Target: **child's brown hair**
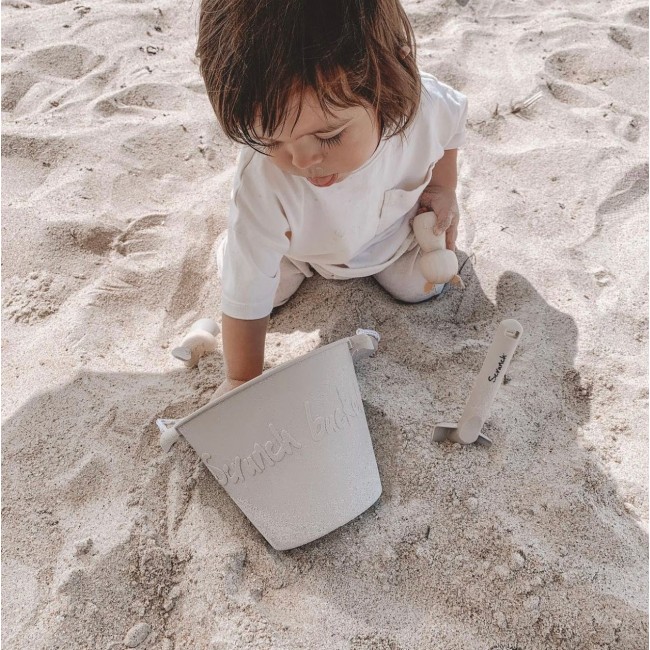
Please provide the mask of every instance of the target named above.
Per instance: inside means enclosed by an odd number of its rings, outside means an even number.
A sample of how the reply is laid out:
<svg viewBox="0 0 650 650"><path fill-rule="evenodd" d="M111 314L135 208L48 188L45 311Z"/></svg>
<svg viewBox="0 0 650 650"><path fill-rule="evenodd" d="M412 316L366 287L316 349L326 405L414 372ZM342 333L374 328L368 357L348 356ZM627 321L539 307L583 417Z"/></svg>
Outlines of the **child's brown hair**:
<svg viewBox="0 0 650 650"><path fill-rule="evenodd" d="M420 98L420 78L415 62L415 40L411 25L398 0L201 0L197 54L210 101L226 135L233 140L256 148L262 144L253 126L258 123L264 134L271 134L284 124L289 103L296 92L301 98L306 89L314 90L323 111L360 105L374 108L377 113L384 137L402 133L414 117Z"/></svg>

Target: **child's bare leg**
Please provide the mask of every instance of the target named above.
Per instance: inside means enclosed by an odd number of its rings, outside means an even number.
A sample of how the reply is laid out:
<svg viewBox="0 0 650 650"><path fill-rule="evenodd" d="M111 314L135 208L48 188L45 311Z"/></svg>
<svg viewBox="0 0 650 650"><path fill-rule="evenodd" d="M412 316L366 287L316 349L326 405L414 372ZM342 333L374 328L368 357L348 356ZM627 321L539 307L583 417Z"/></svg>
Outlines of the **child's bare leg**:
<svg viewBox="0 0 650 650"><path fill-rule="evenodd" d="M283 257L281 261L280 272L280 282L274 300L273 308L278 307L285 304L297 290L307 276L288 257Z"/></svg>
<svg viewBox="0 0 650 650"><path fill-rule="evenodd" d="M403 302L414 303L425 301L441 293L444 287L443 283L436 285L430 290L426 292L425 288L428 283L419 270L417 262L421 254L420 247L416 245L405 253L387 268L373 276L380 285L394 298Z"/></svg>

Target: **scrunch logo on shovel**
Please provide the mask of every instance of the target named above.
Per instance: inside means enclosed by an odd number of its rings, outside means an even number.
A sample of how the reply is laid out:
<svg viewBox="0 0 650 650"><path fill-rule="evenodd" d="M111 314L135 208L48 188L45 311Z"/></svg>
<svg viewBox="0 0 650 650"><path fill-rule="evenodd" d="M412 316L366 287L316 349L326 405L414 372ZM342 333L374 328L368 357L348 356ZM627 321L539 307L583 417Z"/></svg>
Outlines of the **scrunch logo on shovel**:
<svg viewBox="0 0 650 650"><path fill-rule="evenodd" d="M495 382L499 375L501 371L506 360L506 356L507 355L503 354L499 356L499 362L494 374L488 377L488 381L493 382Z"/></svg>
<svg viewBox="0 0 650 650"><path fill-rule="evenodd" d="M245 457L237 456L232 460L219 466L214 462L210 453L203 453L200 457L222 486L237 484L264 472L268 467L272 467L294 452L303 448L303 443L298 440L284 428L279 430L274 424L268 423L272 438L263 444L255 443L251 453ZM332 435L351 427L351 421L363 415L363 408L357 386L351 392L354 397L345 399L338 387L336 405L333 411L324 415L315 415L310 401L303 402L309 432L314 442L319 442L327 435Z"/></svg>

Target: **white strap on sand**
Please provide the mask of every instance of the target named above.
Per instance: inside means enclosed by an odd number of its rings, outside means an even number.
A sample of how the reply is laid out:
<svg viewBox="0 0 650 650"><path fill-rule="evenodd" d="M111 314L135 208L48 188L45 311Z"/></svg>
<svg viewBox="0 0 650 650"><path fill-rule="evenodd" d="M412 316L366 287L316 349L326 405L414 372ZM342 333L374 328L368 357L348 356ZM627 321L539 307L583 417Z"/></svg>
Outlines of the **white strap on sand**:
<svg viewBox="0 0 650 650"><path fill-rule="evenodd" d="M380 341L380 337L379 333L373 330L369 329L364 329L360 328L356 330L356 335L364 334L368 335L372 337L378 342Z"/></svg>
<svg viewBox="0 0 650 650"><path fill-rule="evenodd" d="M363 329L357 329L355 336L349 338L348 342L353 362L372 356L376 351L378 347L380 335L373 330Z"/></svg>
<svg viewBox="0 0 650 650"><path fill-rule="evenodd" d="M156 423L160 431L160 435L159 442L162 448L165 452L169 452L174 443L179 439L180 435L178 431L176 430L175 425L178 420L172 419L157 419Z"/></svg>

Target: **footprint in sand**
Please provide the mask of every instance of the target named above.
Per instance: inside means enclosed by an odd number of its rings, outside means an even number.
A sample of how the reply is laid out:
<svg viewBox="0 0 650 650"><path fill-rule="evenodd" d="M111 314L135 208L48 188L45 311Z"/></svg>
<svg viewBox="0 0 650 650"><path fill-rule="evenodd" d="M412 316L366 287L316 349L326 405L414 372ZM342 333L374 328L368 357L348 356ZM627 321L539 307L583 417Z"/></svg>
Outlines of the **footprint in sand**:
<svg viewBox="0 0 650 650"><path fill-rule="evenodd" d="M623 51L634 57L648 57L648 42L647 25L645 28L634 25L626 26L618 24L609 27L608 36L612 42L621 47Z"/></svg>
<svg viewBox="0 0 650 650"><path fill-rule="evenodd" d="M162 264L160 252L165 249L164 233L163 228L167 215L154 213L130 220L124 228L111 230L112 237L101 239L103 253L109 255L109 265L105 271L87 291L87 295L90 299L89 306L96 306L98 302L113 299L121 301L128 300L127 296L137 302L140 288L153 280L153 275L157 275ZM151 264L146 263L150 260Z"/></svg>
<svg viewBox="0 0 650 650"><path fill-rule="evenodd" d="M457 89L461 91L468 86L469 79L467 74L458 63L451 61L441 61L433 66L428 66L426 71L430 71L434 76Z"/></svg>
<svg viewBox="0 0 650 650"><path fill-rule="evenodd" d="M576 87L569 83L557 79L547 82L547 86L551 95L557 100L572 107L594 107L602 104L597 97L593 97L585 91L583 87Z"/></svg>
<svg viewBox="0 0 650 650"><path fill-rule="evenodd" d="M432 34L442 33L442 31L447 22L452 18L448 12L432 10L423 13L413 12L409 12L409 19L414 31L417 36L429 36Z"/></svg>
<svg viewBox="0 0 650 650"><path fill-rule="evenodd" d="M162 83L146 83L132 86L99 98L93 107L96 112L106 117L110 117L116 113L125 111L136 112L143 110L168 111L180 111L189 108L193 99L191 91L177 85Z"/></svg>
<svg viewBox="0 0 650 650"><path fill-rule="evenodd" d="M104 57L87 48L71 44L63 44L33 51L12 60L3 76L2 110L25 114L40 110L48 110L59 104L55 99L73 83L85 76L103 62Z"/></svg>
<svg viewBox="0 0 650 650"><path fill-rule="evenodd" d="M629 23L637 26L642 27L647 29L649 22L649 10L647 5L645 5L629 11L625 14L625 21Z"/></svg>
<svg viewBox="0 0 650 650"><path fill-rule="evenodd" d="M165 201L161 197L162 178L172 172L196 181L196 171L185 165L188 156L203 153L205 158L207 145L196 141L196 137L180 127L172 128L158 124L140 125L136 134L123 140L119 150L124 156L122 164L128 171L117 176L113 183L113 202L116 206L122 196L132 196L134 191L136 195L149 197L148 205L160 205ZM206 161L210 168L218 172L222 171L231 163L227 157L220 156L210 161ZM121 209L129 209L124 204ZM151 177L144 178L145 174Z"/></svg>
<svg viewBox="0 0 650 650"><path fill-rule="evenodd" d="M631 116L624 116L618 123L614 125L613 131L618 135L629 142L636 142L642 133L647 132L648 121L646 117L638 114Z"/></svg>
<svg viewBox="0 0 650 650"><path fill-rule="evenodd" d="M153 256L157 255L158 251L161 247L160 240L160 233L159 228L165 225L167 215L163 214L150 214L131 220L116 239L112 247L115 252L123 256L144 257Z"/></svg>
<svg viewBox="0 0 650 650"><path fill-rule="evenodd" d="M633 167L625 173L609 192L607 198L600 203L596 210L597 220L594 236L600 233L603 226L603 216L626 209L638 199L648 193L648 178L649 168L647 162L645 164Z"/></svg>
<svg viewBox="0 0 650 650"><path fill-rule="evenodd" d="M5 132L2 145L3 168L2 189L4 201L3 207L18 209L22 206L22 202L28 200L47 180L52 170L51 163L31 157L28 150L18 153L8 153L11 147L4 147L13 136ZM27 141L30 139L22 139Z"/></svg>
<svg viewBox="0 0 650 650"><path fill-rule="evenodd" d="M166 214L148 214L132 220L122 229L111 224L74 220L61 220L45 224L40 231L41 250L46 259L59 260L56 274L45 271L34 272L26 277L15 276L5 283L3 306L4 312L9 319L15 322L33 324L57 312L66 300L81 291L94 302L99 298L115 298L122 300L125 294L133 293L134 300L139 287L146 282L147 270L145 260L154 257L154 274L161 264L158 251L164 249L165 243L161 241L162 233L160 229L164 224Z"/></svg>
<svg viewBox="0 0 650 650"><path fill-rule="evenodd" d="M595 212L596 217L592 232L578 248L590 241L601 237L606 226L613 228L624 222L635 215L627 212L640 198L648 194L648 178L649 168L647 163L630 168L623 174L609 191L604 199L597 206ZM596 282L602 287L609 282L596 275Z"/></svg>
<svg viewBox="0 0 650 650"><path fill-rule="evenodd" d="M3 171L15 163L15 158L19 158L31 164L37 164L43 168L43 174L47 175L49 169L68 156L73 147L65 139L54 135L42 137L18 134L18 132L4 132L2 140Z"/></svg>
<svg viewBox="0 0 650 650"><path fill-rule="evenodd" d="M99 65L105 59L88 48L72 44L62 44L33 51L14 61L17 66L20 62L21 68L29 70L36 76L46 76L74 80L81 78Z"/></svg>
<svg viewBox="0 0 650 650"><path fill-rule="evenodd" d="M573 83L585 85L607 82L625 73L632 72L637 64L633 61L613 56L611 50L592 48L578 47L576 48L557 51L546 60L545 69L554 77Z"/></svg>
<svg viewBox="0 0 650 650"><path fill-rule="evenodd" d="M124 228L105 223L64 220L50 223L45 226L46 249L58 257L73 257L79 264L80 254L102 257L115 253L122 257L131 255L137 257L155 254L159 246L160 233L156 230L165 224L166 214L148 214L147 215L130 220Z"/></svg>
<svg viewBox="0 0 650 650"><path fill-rule="evenodd" d="M78 257L79 253L84 253L99 256L105 256L113 250L114 242L120 233L120 229L111 225L94 222L88 223L80 221L65 220L52 222L45 227L45 233L51 247L55 249L58 253Z"/></svg>
<svg viewBox="0 0 650 650"><path fill-rule="evenodd" d="M622 47L627 50L631 50L633 48L633 44L627 29L613 26L609 30L608 35L611 40Z"/></svg>
<svg viewBox="0 0 650 650"><path fill-rule="evenodd" d="M10 70L15 66L10 65L8 71L2 75L2 86L3 86L1 103L2 111L13 112L20 101L37 81L33 74L28 71L20 69Z"/></svg>

